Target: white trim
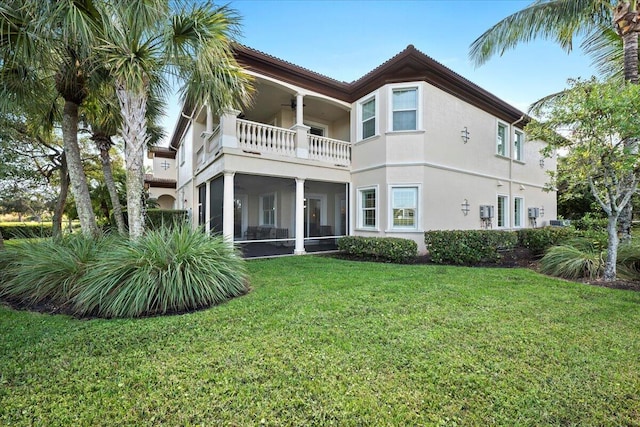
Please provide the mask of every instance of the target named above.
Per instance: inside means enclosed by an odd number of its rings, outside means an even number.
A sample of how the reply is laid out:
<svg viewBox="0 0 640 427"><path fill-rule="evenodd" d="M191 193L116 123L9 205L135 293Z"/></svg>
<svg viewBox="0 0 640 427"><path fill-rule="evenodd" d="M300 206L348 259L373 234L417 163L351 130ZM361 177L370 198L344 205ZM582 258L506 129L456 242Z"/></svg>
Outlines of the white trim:
<svg viewBox="0 0 640 427"><path fill-rule="evenodd" d="M510 210L511 208L509 194L498 193L496 196L496 212L495 210L496 218L496 229L510 229ZM505 215L504 220L504 224L501 226L499 225L500 221L500 216L499 218L500 210L500 204L499 199L503 196L506 200L505 205L503 211Z"/></svg>
<svg viewBox="0 0 640 427"><path fill-rule="evenodd" d="M397 83L388 85L388 91L387 95L388 99L387 106L387 133L414 132L423 130L422 116L423 114L423 93L422 84L419 82L410 82L408 83ZM417 93L416 108L416 129L398 130L393 130L393 92L396 90L408 90L410 89L416 89Z"/></svg>
<svg viewBox="0 0 640 427"><path fill-rule="evenodd" d="M357 101L356 105L356 142L365 141L380 135L379 127L380 117L380 113L379 90L371 93ZM363 104L370 102L370 101L374 100L374 106L375 112L373 117L374 123L374 134L366 138L363 138L362 120L363 116L362 110Z"/></svg>
<svg viewBox="0 0 640 427"><path fill-rule="evenodd" d="M275 227L277 224L277 196L276 192L267 193L259 194L259 215L258 222L260 226L271 226ZM263 215L264 211L263 206L263 197L273 196L274 199L273 204L273 224L265 224Z"/></svg>
<svg viewBox="0 0 640 427"><path fill-rule="evenodd" d="M404 183L400 184L388 184L387 202L388 222L387 232L415 232L420 230L421 218L421 211L420 207L421 201L422 183ZM416 226L412 227L406 227L394 226L393 221L393 189L408 188L416 189L416 211L414 221Z"/></svg>
<svg viewBox="0 0 640 427"><path fill-rule="evenodd" d="M241 240L244 240L244 233L246 232L248 225L248 217L249 205L248 200L249 198L247 194L235 194L234 197L235 199L239 199L241 203L241 228L240 232L241 236ZM234 208L235 210L235 205Z"/></svg>
<svg viewBox="0 0 640 427"><path fill-rule="evenodd" d="M496 119L495 134L494 150L493 150L496 155L500 157L509 158L511 150L510 149L510 135L511 135L509 123L503 121L499 119ZM505 132L504 137L502 142L504 146L504 153L500 153L498 150L498 134L500 126L502 126L505 128Z"/></svg>
<svg viewBox="0 0 640 427"><path fill-rule="evenodd" d="M379 231L380 227L380 218L379 214L380 196L379 186L377 185L364 186L356 188L356 205L357 205L355 229L361 231ZM375 226L367 226L363 225L363 219L362 211L363 213L362 198L361 196L363 191L368 191L373 189L375 193L375 207L374 211L375 215Z"/></svg>
<svg viewBox="0 0 640 427"><path fill-rule="evenodd" d="M388 163L371 166L350 171L352 175L384 168L397 167L413 167L417 166L428 167L452 172L456 172L468 175L497 180L501 180L507 182L511 182L515 184L520 184L534 188L545 189L547 186L518 180L511 180L507 177L494 175L490 175L472 171L429 162L404 162L402 163Z"/></svg>

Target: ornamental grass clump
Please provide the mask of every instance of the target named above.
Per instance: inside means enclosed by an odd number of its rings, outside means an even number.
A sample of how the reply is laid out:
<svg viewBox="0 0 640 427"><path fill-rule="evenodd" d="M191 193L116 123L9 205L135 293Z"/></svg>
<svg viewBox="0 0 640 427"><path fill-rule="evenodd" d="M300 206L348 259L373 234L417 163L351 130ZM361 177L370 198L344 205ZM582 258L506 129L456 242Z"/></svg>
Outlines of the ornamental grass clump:
<svg viewBox="0 0 640 427"><path fill-rule="evenodd" d="M186 225L169 229L165 228L149 231L138 240L122 239L100 257L99 261L80 280L80 290L73 298L74 311L80 315L92 315L102 317L136 317L193 310L219 303L247 292L247 276L244 261L234 248L220 237L211 237L200 230L194 230Z"/></svg>
<svg viewBox="0 0 640 427"><path fill-rule="evenodd" d="M88 238L82 235L70 235L59 239L26 239L8 248L3 252L2 271L0 278L0 297L17 301L28 306L44 302L60 305L66 305L77 291L77 282L93 264L97 255L110 245L112 238L106 237L95 239Z"/></svg>
<svg viewBox="0 0 640 427"><path fill-rule="evenodd" d="M604 271L606 251L599 242L588 239L574 239L563 245L555 246L549 249L540 261L540 269L542 273L573 280L580 279L588 279L593 280L601 277Z"/></svg>

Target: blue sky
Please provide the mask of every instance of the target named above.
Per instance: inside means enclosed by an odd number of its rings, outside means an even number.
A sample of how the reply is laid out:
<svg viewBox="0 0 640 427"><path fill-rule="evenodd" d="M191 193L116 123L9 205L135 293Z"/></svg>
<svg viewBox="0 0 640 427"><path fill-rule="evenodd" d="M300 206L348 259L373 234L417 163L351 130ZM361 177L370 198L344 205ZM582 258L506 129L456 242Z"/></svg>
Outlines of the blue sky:
<svg viewBox="0 0 640 427"><path fill-rule="evenodd" d="M229 3L242 17L242 35L239 41L245 45L336 79L349 82L357 79L396 54L411 44L424 53L521 110L525 110L532 102L564 88L569 77L589 77L596 74L589 58L585 57L579 49L579 43L570 55L551 42L541 41L519 46L501 57L496 57L477 69L468 59L469 45L481 34L504 17L529 5L534 1L504 0L338 1L282 1L236 0ZM178 102L172 102L165 125L168 133L172 131L179 113Z"/></svg>

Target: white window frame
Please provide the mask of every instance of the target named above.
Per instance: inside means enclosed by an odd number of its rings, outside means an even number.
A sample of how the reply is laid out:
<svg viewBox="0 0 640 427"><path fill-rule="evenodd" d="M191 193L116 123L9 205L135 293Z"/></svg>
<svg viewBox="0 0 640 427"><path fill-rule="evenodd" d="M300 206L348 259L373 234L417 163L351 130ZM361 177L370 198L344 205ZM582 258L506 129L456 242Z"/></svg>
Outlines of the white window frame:
<svg viewBox="0 0 640 427"><path fill-rule="evenodd" d="M357 140L359 141L375 137L375 136L379 135L379 106L377 92L371 95L364 98L360 101L358 101L357 114L357 121L358 125L357 134ZM365 138L363 131L364 118L363 109L363 105L373 101L374 103L374 116L368 120L374 120L374 134Z"/></svg>
<svg viewBox="0 0 640 427"><path fill-rule="evenodd" d="M520 162L524 162L524 152L525 134L522 130L515 129L513 135L513 160ZM518 140L518 135L520 135L520 139L519 144L517 144Z"/></svg>
<svg viewBox="0 0 640 427"><path fill-rule="evenodd" d="M275 227L277 223L277 194L273 192L271 193L267 193L259 195L259 226L268 226ZM273 196L273 209L272 207L273 215L273 223L264 223L264 199Z"/></svg>
<svg viewBox="0 0 640 427"><path fill-rule="evenodd" d="M420 224L420 205L421 185L417 183L411 184L391 184L388 188L388 229L391 231L404 231L413 232L419 230ZM394 189L402 189L410 188L416 190L416 203L414 221L414 226L410 227L406 226L395 226L394 223L393 209L394 195Z"/></svg>
<svg viewBox="0 0 640 427"><path fill-rule="evenodd" d="M525 201L523 197L519 196L514 196L513 215L513 228L524 228L524 211ZM518 213L516 209L517 201L520 201L520 212Z"/></svg>
<svg viewBox="0 0 640 427"><path fill-rule="evenodd" d="M509 157L509 147L510 143L509 138L510 133L509 130L509 124L505 122L498 120L496 125L495 142L495 152L497 156L504 157ZM502 154L499 150L499 146L498 142L499 138L499 131L501 127L504 127L505 129L503 140L503 147L504 152Z"/></svg>
<svg viewBox="0 0 640 427"><path fill-rule="evenodd" d="M509 196L505 194L497 194L496 213L496 225L498 229L508 229L509 227L510 211ZM501 197L505 199L504 205L502 209L500 207L500 201ZM501 210L504 216L502 222L504 224L500 225L501 220L500 215Z"/></svg>
<svg viewBox="0 0 640 427"><path fill-rule="evenodd" d="M328 137L329 129L328 125L322 123L306 120L302 123L306 126L316 128L322 130L323 134L319 137ZM309 131L309 135L313 135L310 133L310 129Z"/></svg>
<svg viewBox="0 0 640 427"><path fill-rule="evenodd" d="M422 99L422 85L417 82L415 83L409 83L389 85L388 100L388 132L392 133L413 132L420 131L423 129L422 122L422 107L423 103ZM394 111L393 106L393 95L394 91L407 90L411 89L415 89L417 93L416 117L416 129L408 130L394 130L393 125L393 115ZM411 111L409 110L398 110L401 111Z"/></svg>
<svg viewBox="0 0 640 427"><path fill-rule="evenodd" d="M375 186L357 187L357 228L363 230L379 230L379 205L380 195L379 188L376 184ZM373 210L374 212L375 226L365 225L364 222L364 209L362 197L364 192L368 191L374 191L375 199L375 206Z"/></svg>

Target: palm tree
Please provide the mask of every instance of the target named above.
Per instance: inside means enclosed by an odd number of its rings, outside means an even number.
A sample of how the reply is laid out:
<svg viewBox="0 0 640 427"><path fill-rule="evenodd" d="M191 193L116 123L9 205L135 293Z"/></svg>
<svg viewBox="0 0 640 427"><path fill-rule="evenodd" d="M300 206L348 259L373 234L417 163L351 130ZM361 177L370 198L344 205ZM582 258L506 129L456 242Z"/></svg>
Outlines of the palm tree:
<svg viewBox="0 0 640 427"><path fill-rule="evenodd" d="M0 5L0 60L2 84L0 97L1 107L9 111L15 106L42 103L41 94L51 86L64 103L61 122L64 148L72 191L77 207L83 233L87 235L98 235L98 229L92 207L77 138L79 109L87 95L87 87L93 66L91 49L100 17L91 0L74 0L59 2L45 2L37 0L9 0Z"/></svg>
<svg viewBox="0 0 640 427"><path fill-rule="evenodd" d="M149 140L147 113L150 88L154 87L162 90L167 87L167 78L172 77L182 84L181 93L184 103L194 106L207 104L217 112L237 106L249 100L250 88L250 79L237 64L232 54L231 43L239 22L233 11L226 7L217 7L208 1L191 5L185 2L174 2L171 9L165 0L118 0L106 4L104 43L100 48L102 57L112 77L122 117L121 134L124 140L127 175L127 199L130 237L139 238L144 230L143 193L144 170L143 166L144 150Z"/></svg>
<svg viewBox="0 0 640 427"><path fill-rule="evenodd" d="M470 57L477 65L481 65L496 54L503 54L506 50L514 48L517 44L531 41L538 37L555 40L567 52L571 51L575 36L585 36L582 47L595 61L602 71L609 75L618 75L620 70L624 71L624 80L634 84L638 84L638 35L640 31L640 17L637 0L623 1L599 0L537 0L526 8L503 19L476 39L470 46ZM632 214L632 204L628 202L620 216L620 228L623 241L629 241L631 236ZM631 150L636 142L630 140L624 147ZM612 51L611 46L619 46L622 41L622 50Z"/></svg>

